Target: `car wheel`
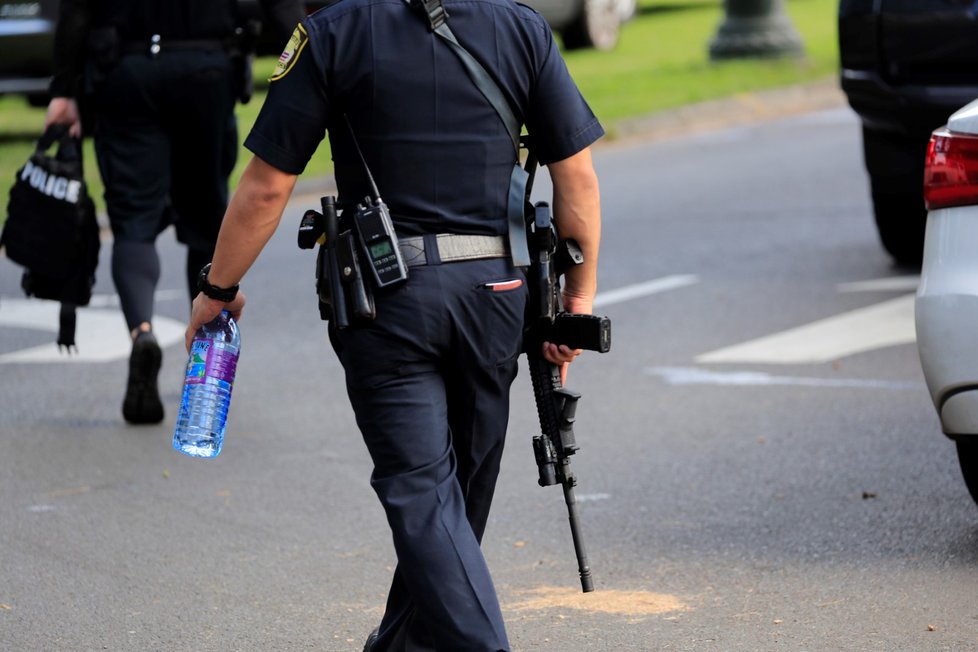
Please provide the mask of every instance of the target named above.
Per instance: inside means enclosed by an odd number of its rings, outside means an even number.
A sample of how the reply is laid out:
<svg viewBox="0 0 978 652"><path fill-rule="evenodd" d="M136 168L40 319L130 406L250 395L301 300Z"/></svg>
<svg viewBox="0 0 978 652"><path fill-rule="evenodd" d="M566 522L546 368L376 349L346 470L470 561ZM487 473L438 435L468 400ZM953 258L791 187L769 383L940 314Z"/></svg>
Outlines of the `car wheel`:
<svg viewBox="0 0 978 652"><path fill-rule="evenodd" d="M974 501L978 504L978 438L974 437L958 438L956 442L959 462L966 485Z"/></svg>
<svg viewBox="0 0 978 652"><path fill-rule="evenodd" d="M863 139L865 162L870 179L875 221L881 242L885 250L901 265L919 266L922 259L925 228L927 215L923 200L923 169L929 135L916 137L890 133L863 127Z"/></svg>
<svg viewBox="0 0 978 652"><path fill-rule="evenodd" d="M620 4L619 0L584 0L580 13L562 32L563 43L566 49L576 49L592 47L601 50L610 50L617 44L621 25Z"/></svg>
<svg viewBox="0 0 978 652"><path fill-rule="evenodd" d="M926 212L920 192L901 192L899 193L873 193L874 215L880 240L884 248L896 262L902 265L915 267L921 265L926 221Z"/></svg>
<svg viewBox="0 0 978 652"><path fill-rule="evenodd" d="M626 22L634 18L637 13L638 8L637 5L637 0L618 0L617 4L619 16L622 23Z"/></svg>

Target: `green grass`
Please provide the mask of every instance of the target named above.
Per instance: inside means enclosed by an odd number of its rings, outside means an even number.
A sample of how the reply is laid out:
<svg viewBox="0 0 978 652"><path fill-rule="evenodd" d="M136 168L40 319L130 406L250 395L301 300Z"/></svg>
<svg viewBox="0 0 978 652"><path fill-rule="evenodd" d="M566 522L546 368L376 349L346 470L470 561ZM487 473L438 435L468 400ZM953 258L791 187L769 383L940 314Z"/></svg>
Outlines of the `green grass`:
<svg viewBox="0 0 978 652"><path fill-rule="evenodd" d="M682 0L673 3L645 1L639 18L625 27L619 47L612 53L588 51L572 52L565 55L569 68L600 119L613 130L616 121L679 106L743 92L793 84L825 77L837 71L836 3L830 0L794 0L785 7L805 44L805 57L799 60L791 59L759 61L745 60L716 63L709 61L708 46L723 18L721 3L705 0Z"/></svg>
<svg viewBox="0 0 978 652"><path fill-rule="evenodd" d="M838 70L836 23L837 0L788 0L785 9L804 41L805 57L798 59L772 60L745 60L717 63L709 61L708 46L724 16L721 0L641 0L640 16L624 27L620 44L613 52L579 51L564 53L568 67L593 109L613 138L618 121L700 101L825 78ZM45 109L31 108L18 97L1 97L0 102L0 206L6 206L8 192L16 171L32 152L34 140L40 135ZM242 141L257 116L265 93L261 85L251 103L237 108ZM85 143L85 165L91 193L101 210L101 188L90 140ZM319 177L332 171L328 144L324 141L302 177ZM263 81L274 69L274 57L256 61L255 78ZM232 181L235 185L250 154L242 148ZM0 218L6 219L5 209Z"/></svg>

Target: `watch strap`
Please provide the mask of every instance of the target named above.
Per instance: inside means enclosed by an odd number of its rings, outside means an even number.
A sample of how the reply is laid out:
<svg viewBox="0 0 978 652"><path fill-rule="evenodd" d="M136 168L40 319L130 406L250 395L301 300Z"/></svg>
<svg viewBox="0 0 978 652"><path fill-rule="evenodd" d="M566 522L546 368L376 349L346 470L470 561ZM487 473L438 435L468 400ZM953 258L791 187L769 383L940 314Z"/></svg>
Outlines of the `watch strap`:
<svg viewBox="0 0 978 652"><path fill-rule="evenodd" d="M198 277L197 286L199 291L209 298L226 303L233 301L236 297L240 286L237 284L229 288L222 288L212 285L207 278L211 267L211 263L207 263L201 270Z"/></svg>

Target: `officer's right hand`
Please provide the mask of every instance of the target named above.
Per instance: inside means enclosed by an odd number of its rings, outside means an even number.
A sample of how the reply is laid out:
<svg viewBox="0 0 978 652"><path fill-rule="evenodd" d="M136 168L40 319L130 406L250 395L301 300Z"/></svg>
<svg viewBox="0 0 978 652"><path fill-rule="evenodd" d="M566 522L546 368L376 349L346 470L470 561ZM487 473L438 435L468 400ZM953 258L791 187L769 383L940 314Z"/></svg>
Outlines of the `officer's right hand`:
<svg viewBox="0 0 978 652"><path fill-rule="evenodd" d="M562 300L563 308L567 313L582 314L592 314L593 306L593 296L575 293L566 287L562 293Z"/></svg>
<svg viewBox="0 0 978 652"><path fill-rule="evenodd" d="M80 114L76 100L72 98L64 97L54 97L50 100L45 119L44 126L45 131L51 124L61 124L68 125L69 129L69 135L73 137L81 137L82 133Z"/></svg>
<svg viewBox="0 0 978 652"><path fill-rule="evenodd" d="M196 331L203 325L215 319L223 310L227 310L235 321L239 321L246 301L245 293L239 290L234 300L226 303L209 297L200 292L193 301L190 320L185 335L185 343L186 349L189 354Z"/></svg>

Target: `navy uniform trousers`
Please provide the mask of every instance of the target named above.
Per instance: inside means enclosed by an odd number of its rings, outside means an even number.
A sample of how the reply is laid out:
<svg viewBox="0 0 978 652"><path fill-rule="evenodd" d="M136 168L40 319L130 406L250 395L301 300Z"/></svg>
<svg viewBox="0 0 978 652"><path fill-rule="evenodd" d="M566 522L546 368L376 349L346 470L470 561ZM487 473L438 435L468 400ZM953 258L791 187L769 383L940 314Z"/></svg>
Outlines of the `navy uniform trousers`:
<svg viewBox="0 0 978 652"><path fill-rule="evenodd" d="M406 284L390 292L377 293L377 320L341 331L330 328L331 340L345 370L348 391L358 424L374 464L371 483L386 511L398 560L378 640L371 650L405 652L427 650L470 652L510 650L491 577L480 548L502 455L509 410L509 389L516 376L527 297L525 282L518 288L495 293L486 283L525 278L509 259L491 259L412 267Z"/></svg>

